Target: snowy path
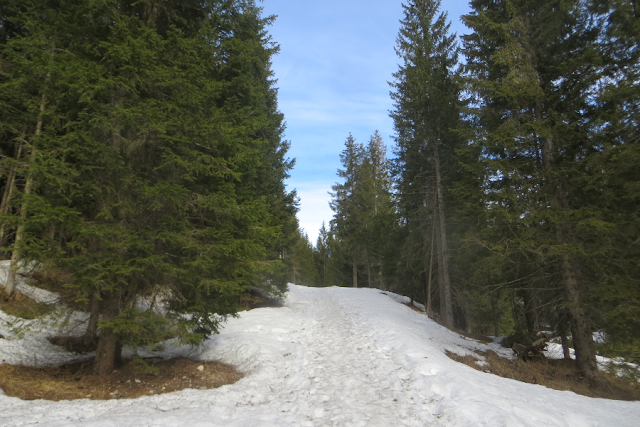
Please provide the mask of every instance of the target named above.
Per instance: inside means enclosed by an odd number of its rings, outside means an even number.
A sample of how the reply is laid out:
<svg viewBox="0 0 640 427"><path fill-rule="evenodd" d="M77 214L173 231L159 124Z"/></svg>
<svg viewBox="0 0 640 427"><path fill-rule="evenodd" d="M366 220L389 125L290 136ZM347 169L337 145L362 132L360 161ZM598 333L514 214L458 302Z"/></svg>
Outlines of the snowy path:
<svg viewBox="0 0 640 427"><path fill-rule="evenodd" d="M373 333L365 327L355 312L336 296L323 292L313 293L310 303L311 317L317 321L311 334L301 334L297 336L300 351L282 371L285 384L281 398L286 402L282 411L295 413L301 409L320 426L324 422L329 425L379 425L383 426L402 425L423 425L428 422L433 425L440 425L432 415L414 400L414 396L418 396L409 381L411 374L403 365L395 362L370 339Z"/></svg>
<svg viewBox="0 0 640 427"><path fill-rule="evenodd" d="M190 390L132 400L47 402L43 401L26 402L0 395L0 426L38 425L55 426L217 426L250 427L283 426L472 426L637 427L640 423L640 402L620 402L594 399L517 382L482 373L453 361L444 354L444 349L462 354L487 347L448 331L377 290L336 288L316 289L292 286L285 307L260 309L242 313L240 318L231 320L220 335L211 340L194 355L204 360L219 360L236 365L247 376L238 383L213 390ZM10 358L4 343L0 339L0 359ZM22 341L11 341L14 349Z"/></svg>

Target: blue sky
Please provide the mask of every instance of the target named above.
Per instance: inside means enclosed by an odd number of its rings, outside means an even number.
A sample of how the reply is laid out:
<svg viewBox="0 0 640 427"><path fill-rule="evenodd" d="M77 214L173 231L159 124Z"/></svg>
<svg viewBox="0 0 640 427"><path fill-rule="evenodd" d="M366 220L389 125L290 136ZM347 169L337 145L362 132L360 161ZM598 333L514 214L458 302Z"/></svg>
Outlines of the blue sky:
<svg viewBox="0 0 640 427"><path fill-rule="evenodd" d="M279 108L284 113L287 126L286 139L291 142L290 157L296 158L296 165L287 184L290 189L295 187L301 199L299 221L314 244L323 221L328 224L333 214L328 205L331 186L338 180L336 172L340 165L339 155L350 132L360 142L367 142L375 130L379 130L391 154L393 143L393 124L387 113L392 107L388 83L398 68L398 61L394 48L402 14L401 0L327 0L319 1L291 0L266 0L260 4L264 9L264 15L278 15L277 19L269 31L274 41L280 44L281 52L273 58L273 69L279 90ZM443 0L442 9L448 11L453 31L462 34L467 30L460 22L460 16L469 11L468 0Z"/></svg>

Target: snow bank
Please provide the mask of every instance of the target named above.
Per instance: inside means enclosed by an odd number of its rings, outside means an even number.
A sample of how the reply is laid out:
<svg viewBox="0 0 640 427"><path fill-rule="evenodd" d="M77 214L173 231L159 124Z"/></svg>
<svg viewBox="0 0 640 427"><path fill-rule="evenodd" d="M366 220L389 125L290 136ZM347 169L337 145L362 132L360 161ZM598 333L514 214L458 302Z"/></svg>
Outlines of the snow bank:
<svg viewBox="0 0 640 427"><path fill-rule="evenodd" d="M240 318L230 320L222 331L190 356L204 360L219 360L237 366L246 376L237 383L212 390L189 390L131 400L49 402L45 401L25 401L0 395L0 427L33 424L52 426L225 426L250 427L273 426L495 426L636 427L640 418L640 402L623 402L595 399L502 378L475 370L451 360L444 354L445 350L465 354L478 350L506 351L495 344L487 345L461 337L376 290L339 288L317 289L291 285L285 307L258 309L241 313ZM178 348L170 351L186 354L190 349Z"/></svg>

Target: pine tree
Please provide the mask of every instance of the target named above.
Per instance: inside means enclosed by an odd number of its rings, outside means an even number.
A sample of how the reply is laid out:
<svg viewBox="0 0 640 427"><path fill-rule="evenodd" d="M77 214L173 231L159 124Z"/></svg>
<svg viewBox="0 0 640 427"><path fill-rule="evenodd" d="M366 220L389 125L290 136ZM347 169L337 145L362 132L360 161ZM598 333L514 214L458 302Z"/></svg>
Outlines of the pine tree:
<svg viewBox="0 0 640 427"><path fill-rule="evenodd" d="M602 219L610 226L604 229L589 243L606 248L606 253L589 261L589 272L595 285L590 300L604 316L601 320L603 329L606 333L608 351L635 361L640 360L640 285L637 259L640 255L640 219L637 208L640 204L640 172L637 167L640 160L640 134L638 130L640 95L640 52L638 45L640 34L640 7L633 1L590 1L591 11L599 17L603 31L597 43L602 60L603 83L597 93L597 104L595 133L599 150L591 154L584 169L584 179L580 181L581 197L598 206Z"/></svg>
<svg viewBox="0 0 640 427"><path fill-rule="evenodd" d="M570 314L571 326L578 362L585 376L595 382L597 367L593 351L589 310L584 295L590 290L585 268L590 256L596 255L588 250L582 237L598 228L597 213L576 196L582 165L594 148L590 134L592 130L594 105L590 104L588 94L598 80L597 65L599 61L592 48L599 32L580 2L545 1L536 3L508 0L498 2L478 0L472 2L473 12L463 18L474 33L464 38L472 87L477 97L479 128L475 142L482 150L480 161L484 170L485 199L490 221L496 237L494 249L503 250L503 256L527 267L518 274L528 274L540 268L544 269L543 277L557 276L564 291L565 306ZM499 230L509 230L508 244L500 234Z"/></svg>
<svg viewBox="0 0 640 427"><path fill-rule="evenodd" d="M438 13L442 2L435 0L415 0L406 3L395 50L402 61L398 72L394 74L392 98L394 102L394 109L391 114L396 131L397 157L395 169L400 208L405 224L411 227L408 236L423 240L422 248L430 247L428 241L435 240L440 288L440 314L446 325L453 326L453 309L451 285L449 233L451 210L449 206L450 192L454 175L457 168L455 151L462 143L455 130L460 128L461 89L456 71L458 52L454 34L450 36L446 13ZM416 277L420 276L426 263L417 259L420 267L414 267Z"/></svg>
<svg viewBox="0 0 640 427"><path fill-rule="evenodd" d="M374 287L385 288L383 274L384 260L388 253L389 245L396 221L395 208L391 194L391 183L388 164L386 157L386 147L377 130L364 149L364 156L360 171L361 179L361 197L362 203L360 207L362 219L362 241L364 248L364 260L369 288Z"/></svg>
<svg viewBox="0 0 640 427"><path fill-rule="evenodd" d="M341 161L344 169L338 169L338 176L344 179L344 183L337 183L331 187L334 192L330 194L332 198L330 205L335 214L331 222L332 231L349 255L352 271L352 287L358 287L358 267L362 262L362 258L364 254L363 237L363 212L361 208L363 202L362 197L362 168L364 153L364 147L355 140L351 134L345 142L345 148L340 155Z"/></svg>
<svg viewBox="0 0 640 427"><path fill-rule="evenodd" d="M8 65L0 83L1 102L12 105L15 118L3 123L2 136L23 143L22 157L5 164L25 163L16 182L16 196L1 222L16 232L8 242L21 259L37 261L46 271L62 271L69 278L65 286L75 291L79 300L90 302L93 325L101 327L94 369L100 375L111 371L123 345L155 344L170 335L195 345L216 331L221 320L237 311L239 294L254 285L276 293L284 291L288 274L278 255L295 236L295 194L286 194L283 182L292 163L284 158L288 145L281 140L283 128L269 67L270 56L276 52L264 29L272 19L263 19L252 1L212 3L171 1L127 3L100 1L82 5L41 0L25 6L11 2L4 29L25 28L3 39L0 55ZM158 301L162 308L139 309L142 300Z"/></svg>
<svg viewBox="0 0 640 427"><path fill-rule="evenodd" d="M318 274L320 286L328 286L328 272L331 255L331 249L329 245L329 233L323 220L322 228L321 226L314 251L315 263Z"/></svg>

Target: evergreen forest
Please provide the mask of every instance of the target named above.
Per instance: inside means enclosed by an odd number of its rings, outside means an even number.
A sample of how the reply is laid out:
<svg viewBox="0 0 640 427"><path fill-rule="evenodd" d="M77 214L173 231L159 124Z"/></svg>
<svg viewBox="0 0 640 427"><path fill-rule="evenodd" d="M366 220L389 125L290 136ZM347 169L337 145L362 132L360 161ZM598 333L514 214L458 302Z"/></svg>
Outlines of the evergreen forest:
<svg viewBox="0 0 640 427"><path fill-rule="evenodd" d="M154 345L171 337L194 346L217 331L221 321L237 312L241 295L255 288L274 296L285 292L290 269L282 254L297 240L297 195L285 189L284 181L294 163L287 158L288 143L283 140L284 125L271 70L271 58L279 49L265 31L271 21L252 0L199 1L195 0L123 1L4 0L0 5L0 182L2 186L0 244L3 258L11 261L5 294L12 298L19 266L28 266L47 282L51 290L63 292L91 315L85 339L97 343L94 371L98 376L112 372L124 346Z"/></svg>
<svg viewBox="0 0 640 427"><path fill-rule="evenodd" d="M90 315L84 342L97 348L93 372L101 376L113 371L124 347L155 346L171 337L195 346L216 333L227 316L235 316L248 292L282 297L288 285L369 287L402 294L423 305L427 315L449 328L487 336L507 336L514 342L533 342L543 330L561 338L566 358L573 347L582 376L595 383L598 354L640 362L640 5L634 0L471 0L471 12L462 17L469 34L455 35L440 0L405 0L396 45L399 66L389 81L395 133L389 146L375 129L367 142L346 134L336 181L330 192L333 216L313 243L297 223L298 196L284 186L294 163L289 157L271 62L279 48L266 31L276 18L263 16L255 0L86 0L2 0L0 14L0 256L10 267L4 293L12 299L18 276L26 270ZM607 338L594 342L595 331Z"/></svg>
<svg viewBox="0 0 640 427"><path fill-rule="evenodd" d="M403 294L425 305L425 312L445 326L472 333L509 337L516 342L533 342L538 332L547 331L562 338L566 358L573 347L583 377L596 382L596 353L640 362L640 48L640 5L630 0L471 0L471 12L462 18L469 31L461 37L451 33L447 14L440 12L441 0L406 0L396 46L400 66L390 82L395 133L389 152L377 131L365 145L347 136L336 183L331 190L333 219L321 228L315 248L302 233L295 247L296 283L318 286L374 287ZM606 336L604 342L592 339L596 330Z"/></svg>

